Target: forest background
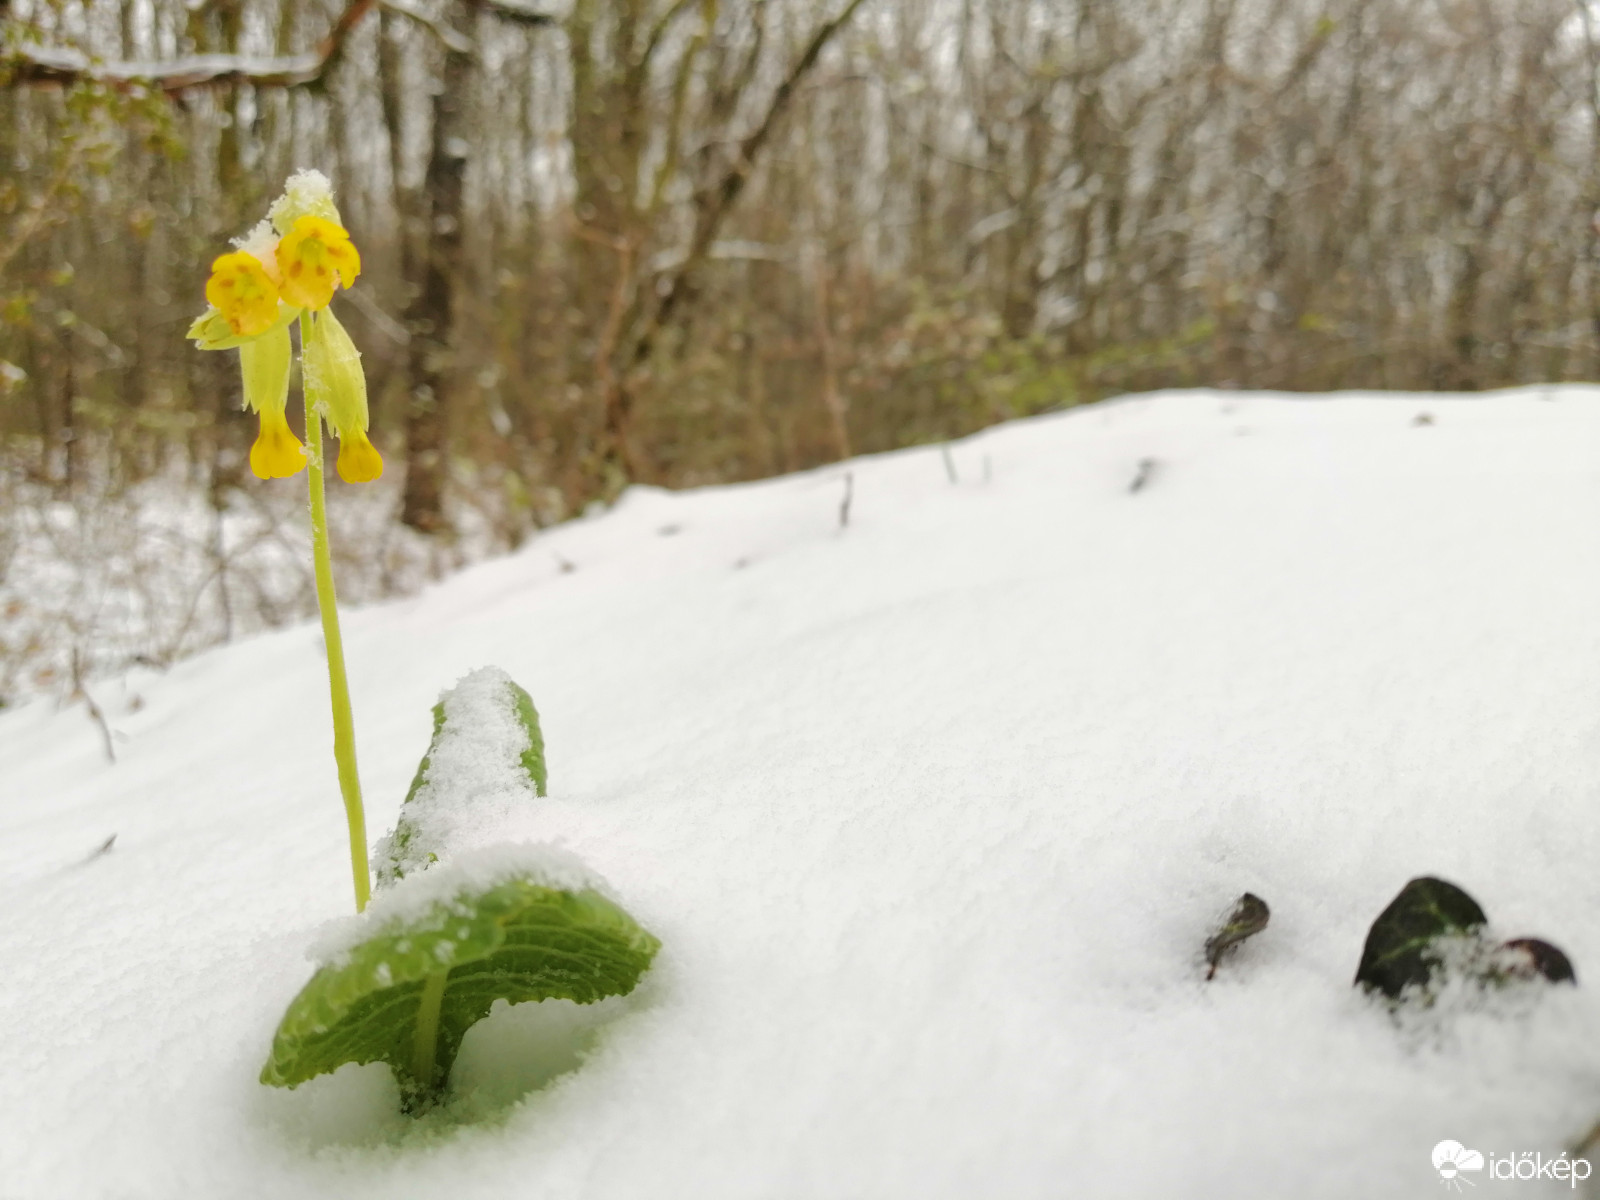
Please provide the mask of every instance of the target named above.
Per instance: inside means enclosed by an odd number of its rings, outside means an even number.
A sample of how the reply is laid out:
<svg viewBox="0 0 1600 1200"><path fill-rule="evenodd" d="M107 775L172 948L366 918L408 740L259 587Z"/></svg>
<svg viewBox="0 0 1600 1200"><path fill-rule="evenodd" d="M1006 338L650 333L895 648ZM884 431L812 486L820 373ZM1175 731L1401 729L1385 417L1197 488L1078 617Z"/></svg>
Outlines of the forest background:
<svg viewBox="0 0 1600 1200"><path fill-rule="evenodd" d="M185 339L211 259L257 220L290 171L313 166L331 175L365 268L341 309L370 371L374 438L390 463L382 489L335 498L341 588L354 600L395 594L641 484L677 487L749 479L969 433L991 423L1156 387L1461 390L1600 377L1600 22L1585 0L530 0L0 0L0 701L41 689L85 696L95 674L181 654L314 611L296 487L253 480L234 355L197 353Z"/></svg>

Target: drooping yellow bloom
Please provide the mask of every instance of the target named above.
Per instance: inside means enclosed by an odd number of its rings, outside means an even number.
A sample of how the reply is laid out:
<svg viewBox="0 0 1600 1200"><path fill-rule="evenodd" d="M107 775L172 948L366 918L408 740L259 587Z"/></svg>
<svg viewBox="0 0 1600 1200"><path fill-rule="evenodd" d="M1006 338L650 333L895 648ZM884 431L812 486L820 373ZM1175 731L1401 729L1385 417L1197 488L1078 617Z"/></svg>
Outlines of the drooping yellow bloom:
<svg viewBox="0 0 1600 1200"><path fill-rule="evenodd" d="M250 452L251 469L260 479L287 478L305 468L305 449L289 428L286 419L287 396L291 362L291 345L287 327L281 327L240 346L245 405L260 415L260 433Z"/></svg>
<svg viewBox="0 0 1600 1200"><path fill-rule="evenodd" d="M217 310L236 336L250 337L264 333L274 325L279 315L279 289L270 277L263 262L251 253L241 250L218 257L212 264L212 273L205 287L206 300Z"/></svg>
<svg viewBox="0 0 1600 1200"><path fill-rule="evenodd" d="M369 482L381 476L383 466L381 457L365 434L369 423L366 384L359 351L331 310L325 310L314 315L311 335L302 352L307 396L311 409L326 418L341 440L337 471L346 482Z"/></svg>
<svg viewBox="0 0 1600 1200"><path fill-rule="evenodd" d="M305 468L307 461L303 445L288 427L284 412L262 412L261 417L260 432L251 449L249 459L252 472L261 479L288 478Z"/></svg>
<svg viewBox="0 0 1600 1200"><path fill-rule="evenodd" d="M383 470L382 458L364 431L354 430L340 436L340 448L336 468L341 479L348 483L372 482L382 476Z"/></svg>
<svg viewBox="0 0 1600 1200"><path fill-rule="evenodd" d="M277 243L276 262L282 278L281 294L288 303L314 310L324 309L331 302L336 286L351 287L360 271L360 257L343 226L318 216L306 215L297 218L290 231Z"/></svg>

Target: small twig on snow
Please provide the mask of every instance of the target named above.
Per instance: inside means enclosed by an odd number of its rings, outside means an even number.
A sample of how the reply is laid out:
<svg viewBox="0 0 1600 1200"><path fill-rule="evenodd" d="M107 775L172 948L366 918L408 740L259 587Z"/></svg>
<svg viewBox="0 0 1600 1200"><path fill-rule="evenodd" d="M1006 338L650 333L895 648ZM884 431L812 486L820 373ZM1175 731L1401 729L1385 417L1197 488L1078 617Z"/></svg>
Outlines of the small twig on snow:
<svg viewBox="0 0 1600 1200"><path fill-rule="evenodd" d="M839 523L841 530L848 527L853 491L853 473L847 471L844 476L845 489L839 512Z"/></svg>
<svg viewBox="0 0 1600 1200"><path fill-rule="evenodd" d="M1152 477L1157 465L1157 460L1150 458L1144 458L1138 463L1136 473L1128 488L1129 493L1137 493L1145 487Z"/></svg>
<svg viewBox="0 0 1600 1200"><path fill-rule="evenodd" d="M74 688L74 698L81 695L85 702L89 714L98 726L102 735L104 748L108 761L114 764L116 760L112 732L103 712L88 691L83 679L81 655L75 646L71 658L72 677Z"/></svg>

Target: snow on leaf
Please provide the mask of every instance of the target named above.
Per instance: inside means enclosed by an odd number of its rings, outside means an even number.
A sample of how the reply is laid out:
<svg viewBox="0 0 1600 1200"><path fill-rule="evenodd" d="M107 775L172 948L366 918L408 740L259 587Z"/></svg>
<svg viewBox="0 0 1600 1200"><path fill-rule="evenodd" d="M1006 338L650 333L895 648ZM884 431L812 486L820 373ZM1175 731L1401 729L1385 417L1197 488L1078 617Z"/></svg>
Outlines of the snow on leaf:
<svg viewBox="0 0 1600 1200"><path fill-rule="evenodd" d="M1568 956L1559 948L1544 940L1530 937L1508 939L1492 951L1491 970L1506 979L1529 979L1540 977L1552 983L1576 982L1575 970Z"/></svg>
<svg viewBox="0 0 1600 1200"><path fill-rule="evenodd" d="M403 803L397 825L376 847L377 883L380 888L483 841L480 835L498 830L497 817L511 807L548 792L544 745L538 715L529 694L498 668L487 667L471 672L445 693L433 710L433 734Z"/></svg>
<svg viewBox="0 0 1600 1200"><path fill-rule="evenodd" d="M289 1088L348 1063L387 1062L397 1074L406 1111L420 1112L441 1098L464 1034L501 998L512 1004L558 997L584 1003L631 992L660 945L619 906L594 888L554 888L536 871L463 887L416 910L405 904L379 905L371 934L321 967L290 1005L277 1030L260 1082ZM438 891L425 876L414 881L421 893ZM410 885L400 885L391 894L400 901Z"/></svg>

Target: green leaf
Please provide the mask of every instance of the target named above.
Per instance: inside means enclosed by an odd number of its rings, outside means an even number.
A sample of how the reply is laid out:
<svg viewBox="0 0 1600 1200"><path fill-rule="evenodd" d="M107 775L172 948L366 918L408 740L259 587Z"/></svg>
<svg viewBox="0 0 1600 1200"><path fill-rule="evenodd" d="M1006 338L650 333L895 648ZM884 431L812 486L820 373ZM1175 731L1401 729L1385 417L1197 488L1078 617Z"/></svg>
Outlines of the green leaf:
<svg viewBox="0 0 1600 1200"><path fill-rule="evenodd" d="M431 754L439 739L440 734L445 722L445 715L443 701L434 706L432 710L433 721L429 749L422 757L402 804L411 802L423 784L431 762Z"/></svg>
<svg viewBox="0 0 1600 1200"><path fill-rule="evenodd" d="M289 1007L277 1031L261 1082L289 1088L348 1063L387 1062L395 1070L406 1111L420 1112L441 1098L464 1034L501 998L513 1004L559 997L585 1004L632 991L660 944L615 903L591 888L551 887L536 871L526 871L484 886L468 884L446 892L418 912L378 918L376 931L318 970ZM438 894L440 867L420 875L414 883ZM388 894L402 901L415 885L400 885Z"/></svg>
<svg viewBox="0 0 1600 1200"><path fill-rule="evenodd" d="M547 795L547 777L544 753L544 744L537 711L528 692L508 679L509 686L515 698L515 709L518 719L529 737L529 746L520 756L522 764L534 784L537 796L543 797Z"/></svg>
<svg viewBox="0 0 1600 1200"><path fill-rule="evenodd" d="M1437 943L1441 938L1475 935L1488 922L1485 913L1472 897L1457 886L1437 878L1423 877L1411 880L1372 924L1354 982L1368 989L1378 991L1395 1000L1408 985L1426 986L1438 964Z"/></svg>

